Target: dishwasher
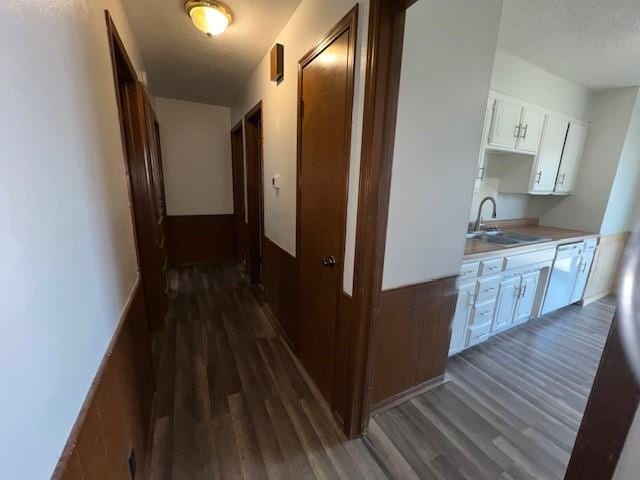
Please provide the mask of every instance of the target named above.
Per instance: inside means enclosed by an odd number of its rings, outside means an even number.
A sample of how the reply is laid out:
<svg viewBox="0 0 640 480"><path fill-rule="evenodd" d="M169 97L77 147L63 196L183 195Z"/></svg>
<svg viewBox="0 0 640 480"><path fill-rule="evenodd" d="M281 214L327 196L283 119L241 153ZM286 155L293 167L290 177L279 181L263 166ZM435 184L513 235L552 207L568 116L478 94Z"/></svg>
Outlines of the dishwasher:
<svg viewBox="0 0 640 480"><path fill-rule="evenodd" d="M574 290L579 272L582 254L584 246L584 242L561 245L557 248L556 255L553 265L548 286L545 300L542 311L543 314L550 312L571 304Z"/></svg>

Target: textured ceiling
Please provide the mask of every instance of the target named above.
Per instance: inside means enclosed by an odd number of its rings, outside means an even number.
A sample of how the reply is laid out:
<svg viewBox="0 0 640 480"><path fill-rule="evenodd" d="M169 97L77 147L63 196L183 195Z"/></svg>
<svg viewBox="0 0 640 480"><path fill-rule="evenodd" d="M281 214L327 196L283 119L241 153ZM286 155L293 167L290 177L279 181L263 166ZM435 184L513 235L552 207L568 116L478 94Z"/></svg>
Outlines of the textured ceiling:
<svg viewBox="0 0 640 480"><path fill-rule="evenodd" d="M219 36L210 39L193 26L183 7L185 0L122 0L135 37L141 51L148 75L150 89L153 95L220 105L231 105L238 90L245 82L249 75L269 49L278 34L299 4L301 0L229 0L224 2L233 12L234 20L226 32Z"/></svg>
<svg viewBox="0 0 640 480"><path fill-rule="evenodd" d="M640 85L640 0L505 0L499 43L502 48L548 71L587 87L596 89Z"/></svg>

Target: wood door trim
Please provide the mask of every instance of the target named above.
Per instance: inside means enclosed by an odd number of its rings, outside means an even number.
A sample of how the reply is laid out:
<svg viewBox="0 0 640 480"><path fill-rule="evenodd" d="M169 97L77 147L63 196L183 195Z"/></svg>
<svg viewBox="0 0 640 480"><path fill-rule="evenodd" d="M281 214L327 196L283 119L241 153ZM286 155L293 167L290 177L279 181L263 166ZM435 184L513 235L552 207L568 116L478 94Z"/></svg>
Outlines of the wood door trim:
<svg viewBox="0 0 640 480"><path fill-rule="evenodd" d="M243 121L242 119L230 130L230 136L232 151L232 181L234 204L234 218L235 254L237 261L242 261L245 253L246 255L245 236L244 226L246 221L245 188L245 179L244 156L245 152L244 143L244 132ZM239 154L234 151L234 143L238 134L239 136L239 148L242 150L239 152L240 161L238 166L234 155Z"/></svg>
<svg viewBox="0 0 640 480"><path fill-rule="evenodd" d="M372 354L372 341L380 308L380 299L393 157L406 10L416 0L370 0L369 35L367 51L365 97L363 125L360 182L357 221L353 300L353 325L351 338L349 418L345 419L345 434L352 438L366 432L369 415L369 389ZM603 399L627 406L637 404L635 378L626 375L613 393L605 386L612 381L611 371L628 368L623 355L614 355L611 335L602 355L611 362L608 368L599 368L598 379L593 386L567 473L567 480L577 478L573 472L599 472L609 456L609 471L613 472L635 413L634 408L622 408L623 419L616 416L621 412L607 409L603 412L596 407ZM585 427L593 421L603 429ZM589 454L584 453L588 445Z"/></svg>
<svg viewBox="0 0 640 480"><path fill-rule="evenodd" d="M338 270L339 283L336 292L336 320L339 314L339 297L343 293L344 275L344 264L346 237L346 225L348 205L349 179L351 148L353 108L355 77L355 60L357 39L358 5L357 3L320 41L299 60L298 65L297 120L297 141L296 154L297 158L296 181L296 253L298 276L298 282L302 281L301 264L301 204L302 182L302 130L303 112L301 107L303 98L303 70L309 64L339 37L349 31L347 67L347 96L345 103L345 142L343 153L346 159L342 173L345 179L344 194L340 202L343 206L339 227L340 243L340 256ZM336 378L334 374L333 379L332 398L328 399L331 409L335 412L336 398ZM301 311L301 297L298 296L298 311Z"/></svg>
<svg viewBox="0 0 640 480"><path fill-rule="evenodd" d="M255 232L252 227L249 214L250 204L249 199L250 187L247 176L247 213L248 233L247 237L249 244L247 250L249 273L252 281L255 281L258 275L254 272L256 259L251 247L253 245L260 245L259 249L264 258L265 231L264 226L264 145L264 126L263 118L262 99L257 104L246 113L244 117L244 126L245 146L244 151L247 174L249 169L249 164L247 156L249 150L246 147L247 123L251 123L251 118L260 112L261 128L261 138L259 144L258 166L257 171L256 186L259 191L259 204L257 212L260 229L259 233ZM262 271L260 280L264 283L264 271ZM261 269L264 270L264 264L262 263ZM263 257L260 261L263 262Z"/></svg>
<svg viewBox="0 0 640 480"><path fill-rule="evenodd" d="M366 433L369 415L369 394L372 357L372 342L377 318L379 314L391 176L404 35L405 6L393 0L372 0L370 4L369 33L367 52L361 159L356 238L353 297L354 301L352 329L350 337L348 415L345 420L344 431L350 439Z"/></svg>

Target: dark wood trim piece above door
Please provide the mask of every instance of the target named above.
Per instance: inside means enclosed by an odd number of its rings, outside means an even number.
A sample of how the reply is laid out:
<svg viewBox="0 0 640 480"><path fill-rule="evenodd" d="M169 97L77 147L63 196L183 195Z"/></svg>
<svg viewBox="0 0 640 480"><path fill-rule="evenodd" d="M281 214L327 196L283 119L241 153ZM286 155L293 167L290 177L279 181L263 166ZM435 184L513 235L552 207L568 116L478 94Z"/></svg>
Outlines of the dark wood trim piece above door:
<svg viewBox="0 0 640 480"><path fill-rule="evenodd" d="M640 401L640 388L627 362L621 341L617 316L613 322L587 404L565 476L565 480L600 480L612 478L634 417Z"/></svg>
<svg viewBox="0 0 640 480"><path fill-rule="evenodd" d="M244 166L244 132L242 119L231 129L232 165L233 199L234 205L234 218L235 254L236 260L240 262L244 261L246 248L245 229L245 189Z"/></svg>
<svg viewBox="0 0 640 480"><path fill-rule="evenodd" d="M244 116L245 142L245 152L247 176L246 186L247 192L247 213L248 220L247 243L247 270L252 283L257 284L263 282L262 265L262 260L264 245L264 193L262 119L262 101L260 101ZM260 123L260 128L255 124L257 118Z"/></svg>
<svg viewBox="0 0 640 480"><path fill-rule="evenodd" d="M371 345L379 312L391 176L404 35L405 9L394 0L372 0L370 4L369 33L367 52L363 129L356 235L352 329L350 337L348 411L344 426L345 433L350 439L366 432L369 408L369 389L372 353Z"/></svg>

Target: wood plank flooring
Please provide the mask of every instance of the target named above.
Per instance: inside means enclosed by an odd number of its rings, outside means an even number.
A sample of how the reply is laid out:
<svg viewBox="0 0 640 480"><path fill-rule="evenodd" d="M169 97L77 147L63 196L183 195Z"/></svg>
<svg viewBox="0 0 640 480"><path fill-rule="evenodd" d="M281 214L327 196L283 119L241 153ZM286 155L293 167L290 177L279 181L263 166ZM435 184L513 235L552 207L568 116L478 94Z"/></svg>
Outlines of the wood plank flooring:
<svg viewBox="0 0 640 480"><path fill-rule="evenodd" d="M371 422L368 438L393 477L404 479L559 479L563 478L616 306L610 298L585 307L571 306L510 330L450 359L445 382L403 403L378 414Z"/></svg>
<svg viewBox="0 0 640 480"><path fill-rule="evenodd" d="M332 479L387 479L362 440L347 441L332 419L326 405L289 350L283 339L273 328L268 311L261 302L261 292L249 286L239 267L230 264L190 266L172 270L170 280L170 306L168 326L158 339L156 347L157 395L154 413L154 431L150 468L152 479Z"/></svg>

